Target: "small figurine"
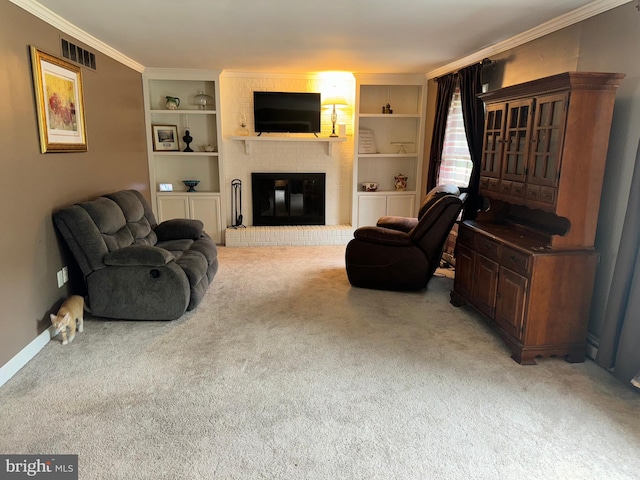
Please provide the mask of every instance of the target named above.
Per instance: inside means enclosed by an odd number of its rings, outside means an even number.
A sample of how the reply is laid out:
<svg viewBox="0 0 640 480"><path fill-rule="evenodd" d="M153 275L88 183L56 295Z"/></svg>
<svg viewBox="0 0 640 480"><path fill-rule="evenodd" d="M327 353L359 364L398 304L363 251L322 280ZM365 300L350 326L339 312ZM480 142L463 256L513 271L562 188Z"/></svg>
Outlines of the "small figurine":
<svg viewBox="0 0 640 480"><path fill-rule="evenodd" d="M190 133L188 129L186 131L185 129L185 134L183 137L183 141L185 142L186 146L186 148L182 151L187 152L193 152L189 145L193 140L193 139L190 135Z"/></svg>

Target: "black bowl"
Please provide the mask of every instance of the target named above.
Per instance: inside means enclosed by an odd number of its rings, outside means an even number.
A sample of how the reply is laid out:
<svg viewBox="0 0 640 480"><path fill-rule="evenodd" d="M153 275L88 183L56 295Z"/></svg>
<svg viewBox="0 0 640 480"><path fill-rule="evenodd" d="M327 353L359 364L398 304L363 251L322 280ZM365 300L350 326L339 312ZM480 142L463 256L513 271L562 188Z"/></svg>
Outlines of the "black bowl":
<svg viewBox="0 0 640 480"><path fill-rule="evenodd" d="M194 187L198 185L201 182L198 180L185 180L182 182L186 185L185 186L189 187L188 192L194 192L196 191Z"/></svg>

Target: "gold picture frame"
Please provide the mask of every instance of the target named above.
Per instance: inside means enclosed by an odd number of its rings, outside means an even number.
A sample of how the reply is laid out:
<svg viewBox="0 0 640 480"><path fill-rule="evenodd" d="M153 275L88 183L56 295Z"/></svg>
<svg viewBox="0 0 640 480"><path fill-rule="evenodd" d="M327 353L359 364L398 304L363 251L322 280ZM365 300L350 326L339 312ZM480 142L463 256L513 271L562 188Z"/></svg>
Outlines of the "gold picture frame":
<svg viewBox="0 0 640 480"><path fill-rule="evenodd" d="M82 152L87 151L87 145L81 68L44 52L31 45L30 49L41 147L41 153L60 152Z"/></svg>

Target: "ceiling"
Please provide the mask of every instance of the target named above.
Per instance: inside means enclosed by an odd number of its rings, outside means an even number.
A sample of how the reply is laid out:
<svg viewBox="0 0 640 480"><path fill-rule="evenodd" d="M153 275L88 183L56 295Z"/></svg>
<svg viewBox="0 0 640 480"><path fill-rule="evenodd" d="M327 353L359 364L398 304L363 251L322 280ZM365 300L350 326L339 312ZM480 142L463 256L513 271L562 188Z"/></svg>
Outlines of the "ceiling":
<svg viewBox="0 0 640 480"><path fill-rule="evenodd" d="M561 17L587 17L631 0L443 0L328 0L312 2L301 0L122 0L97 1L65 0L10 0L16 3L39 4L106 45L144 67L198 68L253 72L300 73L326 71L345 71L357 73L426 73L493 46L532 29L537 29Z"/></svg>

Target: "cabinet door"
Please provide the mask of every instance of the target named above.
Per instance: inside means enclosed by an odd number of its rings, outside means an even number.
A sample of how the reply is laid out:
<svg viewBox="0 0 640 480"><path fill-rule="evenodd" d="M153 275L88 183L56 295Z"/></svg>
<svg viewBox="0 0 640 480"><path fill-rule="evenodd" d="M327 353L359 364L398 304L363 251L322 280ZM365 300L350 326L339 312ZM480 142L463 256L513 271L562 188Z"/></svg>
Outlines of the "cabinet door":
<svg viewBox="0 0 640 480"><path fill-rule="evenodd" d="M204 231L211 236L215 243L221 243L221 218L220 199L216 196L193 196L189 198L191 218L201 220L204 225Z"/></svg>
<svg viewBox="0 0 640 480"><path fill-rule="evenodd" d="M189 211L189 201L187 195L180 195L173 194L169 195L157 195L158 213L158 222L160 222L176 218L190 218Z"/></svg>
<svg viewBox="0 0 640 480"><path fill-rule="evenodd" d="M499 268L498 263L480 254L476 254L475 267L475 276L473 284L473 297L478 309L493 319L494 317L497 288L498 270Z"/></svg>
<svg viewBox="0 0 640 480"><path fill-rule="evenodd" d="M504 125L506 104L487 105L483 144L483 149L481 167L481 175L488 177L499 178L501 170L501 161L504 143Z"/></svg>
<svg viewBox="0 0 640 480"><path fill-rule="evenodd" d="M525 178L527 163L527 156L529 149L529 145L530 119L533 112L533 99L509 102L507 120L505 130L505 137L504 141L505 145L502 164L502 178L508 180L524 182ZM512 192L502 192L510 194Z"/></svg>
<svg viewBox="0 0 640 480"><path fill-rule="evenodd" d="M386 195L360 195L358 198L358 227L375 225L380 217L386 215L387 203L387 199Z"/></svg>
<svg viewBox="0 0 640 480"><path fill-rule="evenodd" d="M465 246L458 244L456 248L456 261L454 283L454 290L469 299L473 299L474 272L475 252Z"/></svg>
<svg viewBox="0 0 640 480"><path fill-rule="evenodd" d="M553 95L538 97L532 132L527 180L528 184L556 187L558 182L566 116L566 109L568 101L568 94Z"/></svg>
<svg viewBox="0 0 640 480"><path fill-rule="evenodd" d="M414 215L415 195L391 195L387 197L387 208L386 215L408 217L413 217Z"/></svg>
<svg viewBox="0 0 640 480"><path fill-rule="evenodd" d="M524 277L508 269L501 267L498 285L495 320L497 325L508 334L521 341L524 334L523 322L527 293L528 280Z"/></svg>

